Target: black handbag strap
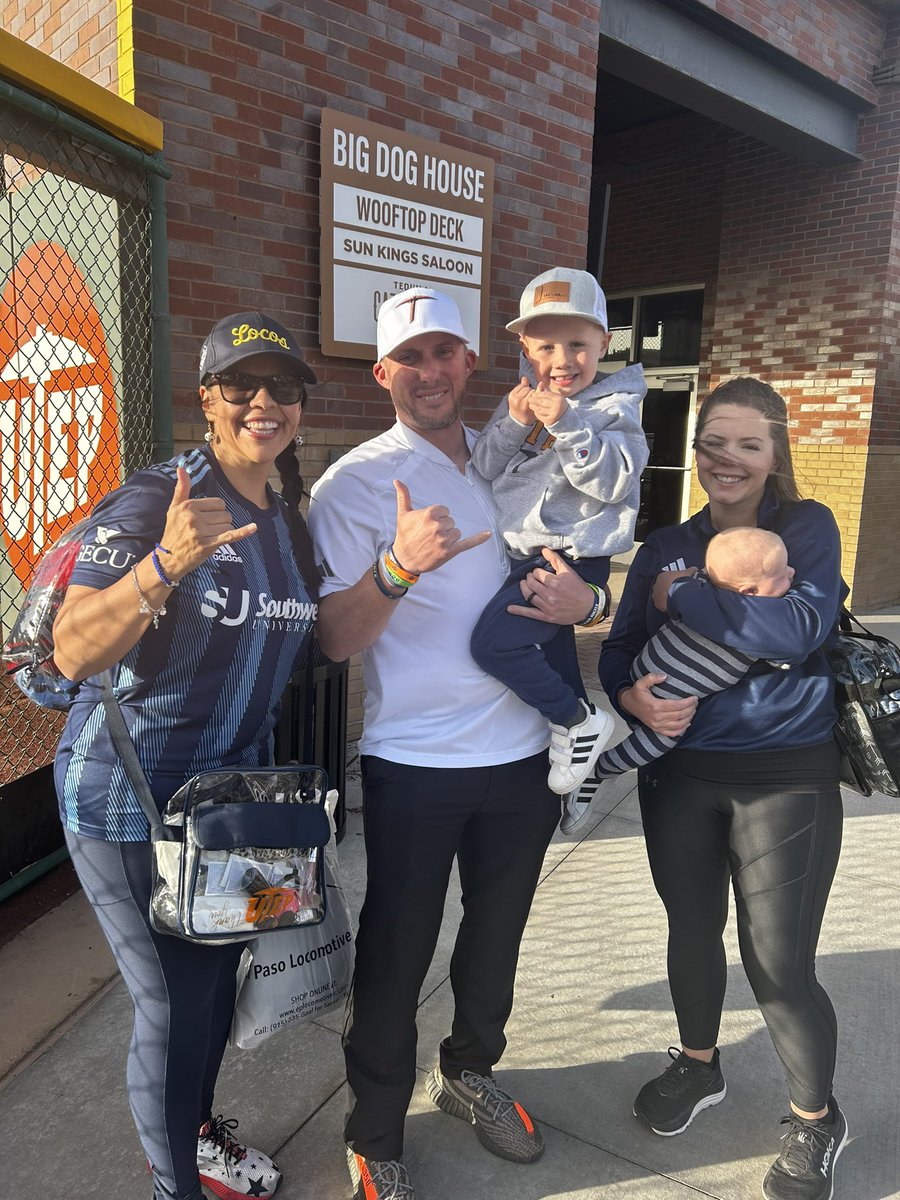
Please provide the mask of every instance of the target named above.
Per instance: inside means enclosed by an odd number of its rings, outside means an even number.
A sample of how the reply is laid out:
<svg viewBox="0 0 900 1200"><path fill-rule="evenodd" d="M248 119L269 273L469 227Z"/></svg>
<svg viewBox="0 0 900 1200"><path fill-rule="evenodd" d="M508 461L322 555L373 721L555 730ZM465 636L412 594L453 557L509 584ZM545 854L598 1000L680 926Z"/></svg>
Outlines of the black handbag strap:
<svg viewBox="0 0 900 1200"><path fill-rule="evenodd" d="M866 635L875 640L890 640L874 632L864 625L849 609L846 605L843 605L839 616L839 628L842 633L854 635L854 625Z"/></svg>
<svg viewBox="0 0 900 1200"><path fill-rule="evenodd" d="M97 676L108 726L114 745L151 828L151 841L170 840L173 834L163 822L155 802L119 705L114 694L110 672L106 670Z"/></svg>

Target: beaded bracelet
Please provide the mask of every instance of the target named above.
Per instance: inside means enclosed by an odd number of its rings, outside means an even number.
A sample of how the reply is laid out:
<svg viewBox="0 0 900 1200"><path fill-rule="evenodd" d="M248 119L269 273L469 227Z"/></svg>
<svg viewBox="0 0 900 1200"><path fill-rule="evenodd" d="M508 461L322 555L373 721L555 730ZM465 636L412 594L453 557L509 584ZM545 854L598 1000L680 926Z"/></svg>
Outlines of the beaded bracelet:
<svg viewBox="0 0 900 1200"><path fill-rule="evenodd" d="M133 582L139 598L139 610L142 615L152 617L153 628L158 628L159 622L159 618L166 615L166 611L165 602L160 608L154 608L140 586L136 571L135 564L130 567Z"/></svg>
<svg viewBox="0 0 900 1200"><path fill-rule="evenodd" d="M397 594L390 591L383 581L379 569L379 564L377 559L372 568L372 574L378 588L382 595L391 600L396 601L406 594L406 587Z"/></svg>
<svg viewBox="0 0 900 1200"><path fill-rule="evenodd" d="M170 580L165 573L160 562L156 548L155 547L150 556L152 564L161 582L170 589L178 586L178 583Z"/></svg>

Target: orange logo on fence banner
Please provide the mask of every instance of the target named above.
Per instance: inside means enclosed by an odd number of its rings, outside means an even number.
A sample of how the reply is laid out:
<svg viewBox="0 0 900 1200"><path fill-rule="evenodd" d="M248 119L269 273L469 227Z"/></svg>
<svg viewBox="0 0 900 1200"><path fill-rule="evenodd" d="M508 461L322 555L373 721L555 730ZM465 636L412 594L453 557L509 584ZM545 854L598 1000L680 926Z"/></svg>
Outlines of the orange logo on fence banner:
<svg viewBox="0 0 900 1200"><path fill-rule="evenodd" d="M88 514L101 497L120 483L119 427L109 356L101 321L84 277L65 249L50 241L34 243L16 262L0 300L0 497L3 543L16 576L25 586L44 550L71 524Z"/></svg>

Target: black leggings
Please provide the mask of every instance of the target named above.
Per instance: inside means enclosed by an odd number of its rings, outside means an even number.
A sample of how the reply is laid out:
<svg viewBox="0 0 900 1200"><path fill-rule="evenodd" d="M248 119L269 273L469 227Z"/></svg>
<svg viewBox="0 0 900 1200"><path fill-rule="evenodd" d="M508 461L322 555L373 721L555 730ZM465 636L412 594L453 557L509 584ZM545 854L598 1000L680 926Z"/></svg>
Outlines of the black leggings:
<svg viewBox="0 0 900 1200"><path fill-rule="evenodd" d="M835 1064L837 1031L833 1006L815 975L815 953L826 903L839 857L842 826L842 803L836 779L751 786L698 777L696 766L711 761L730 778L755 779L759 756L675 752L639 771L639 791L648 855L655 886L666 908L669 923L668 976L683 1046L698 1050L717 1043L726 983L726 962L722 935L727 917L729 879L734 888L741 959L786 1074L792 1103L804 1111L818 1111L829 1101ZM820 748L818 777L822 775L822 760L831 761L831 747Z"/></svg>

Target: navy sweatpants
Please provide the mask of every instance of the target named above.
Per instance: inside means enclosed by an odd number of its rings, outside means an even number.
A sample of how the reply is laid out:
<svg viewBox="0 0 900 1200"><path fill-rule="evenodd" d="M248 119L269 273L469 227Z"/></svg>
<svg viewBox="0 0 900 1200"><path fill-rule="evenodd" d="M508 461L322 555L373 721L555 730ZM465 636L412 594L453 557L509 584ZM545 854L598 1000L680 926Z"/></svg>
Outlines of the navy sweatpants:
<svg viewBox="0 0 900 1200"><path fill-rule="evenodd" d="M578 710L578 699L587 698L579 667L572 628L510 614L506 610L509 604L524 604L519 582L534 568L553 569L541 555L514 562L510 575L485 608L473 631L470 648L473 659L485 672L503 683L524 702L538 710L550 723L567 725ZM572 560L562 556L584 581L602 587L606 585L610 570L610 559L606 557Z"/></svg>
<svg viewBox="0 0 900 1200"><path fill-rule="evenodd" d="M149 842L106 842L65 831L72 862L118 964L134 1005L134 1026L127 1066L127 1088L134 1120L153 1173L154 1200L203 1200L196 1160L199 1127L212 1115L214 1090L234 1011L237 966L245 945L203 946L154 931L149 924L151 850Z"/></svg>

